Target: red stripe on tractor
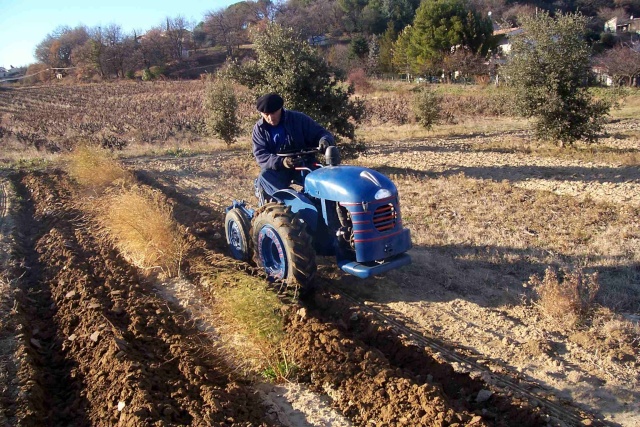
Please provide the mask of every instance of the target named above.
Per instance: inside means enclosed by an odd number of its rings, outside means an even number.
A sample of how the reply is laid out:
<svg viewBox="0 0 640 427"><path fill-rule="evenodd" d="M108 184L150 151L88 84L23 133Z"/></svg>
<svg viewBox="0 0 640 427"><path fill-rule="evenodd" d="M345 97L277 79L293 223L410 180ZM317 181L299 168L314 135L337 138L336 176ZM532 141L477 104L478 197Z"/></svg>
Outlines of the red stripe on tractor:
<svg viewBox="0 0 640 427"><path fill-rule="evenodd" d="M368 239L354 239L354 242L357 243L367 242L379 240L388 238L399 234L402 233L403 230L402 229L398 231L398 232L382 236L374 238Z"/></svg>

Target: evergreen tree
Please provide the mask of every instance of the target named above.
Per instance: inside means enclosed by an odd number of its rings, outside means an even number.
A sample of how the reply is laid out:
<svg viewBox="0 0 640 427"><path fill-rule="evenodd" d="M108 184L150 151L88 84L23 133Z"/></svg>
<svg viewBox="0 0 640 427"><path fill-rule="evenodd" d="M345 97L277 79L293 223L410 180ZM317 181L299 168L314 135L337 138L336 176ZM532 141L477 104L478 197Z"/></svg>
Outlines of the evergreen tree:
<svg viewBox="0 0 640 427"><path fill-rule="evenodd" d="M380 47L377 35L371 35L368 40L368 53L367 66L366 66L368 74L374 74L378 72L379 67Z"/></svg>
<svg viewBox="0 0 640 427"><path fill-rule="evenodd" d="M394 67L397 71L406 75L408 81L410 78L412 67L412 61L410 53L410 42L413 30L412 26L407 26L399 35L393 47L393 57L392 61Z"/></svg>
<svg viewBox="0 0 640 427"><path fill-rule="evenodd" d="M355 135L355 122L359 121L363 110L362 103L350 99L355 90L352 85L346 85L343 77L336 75L323 58L306 42L297 37L293 30L271 22L262 30L254 33L253 40L257 59L242 65L234 64L227 73L241 83L253 89L257 96L271 92L279 93L285 100L285 107L293 110L302 111L337 135L353 140Z"/></svg>
<svg viewBox="0 0 640 427"><path fill-rule="evenodd" d="M539 139L558 141L561 144L570 144L582 138L590 142L597 140L597 134L601 129L610 106L603 101L595 100L589 93L586 86L590 71L590 49L585 39L586 26L589 19L580 14L560 14L553 18L546 12L540 12L536 15L522 18L521 23L524 31L513 39L510 60L505 70L509 83L513 89L518 112L525 117L530 117L536 119L535 130Z"/></svg>
<svg viewBox="0 0 640 427"><path fill-rule="evenodd" d="M393 49L397 34L394 29L393 23L389 22L385 32L379 40L379 71L386 73L391 73L395 71L393 63Z"/></svg>
<svg viewBox="0 0 640 427"><path fill-rule="evenodd" d="M469 6L465 0L436 0L423 2L418 9L414 20L413 29L410 41L409 54L414 62L414 66L420 71L433 68L439 64L446 53L461 47L467 48L474 52L486 53L493 30L491 21L487 18L483 18Z"/></svg>
<svg viewBox="0 0 640 427"><path fill-rule="evenodd" d="M238 105L237 99L232 83L222 78L217 77L208 81L206 85L203 106L206 112L205 121L207 132L220 138L228 145L232 144L239 135L241 131L239 120L237 113Z"/></svg>

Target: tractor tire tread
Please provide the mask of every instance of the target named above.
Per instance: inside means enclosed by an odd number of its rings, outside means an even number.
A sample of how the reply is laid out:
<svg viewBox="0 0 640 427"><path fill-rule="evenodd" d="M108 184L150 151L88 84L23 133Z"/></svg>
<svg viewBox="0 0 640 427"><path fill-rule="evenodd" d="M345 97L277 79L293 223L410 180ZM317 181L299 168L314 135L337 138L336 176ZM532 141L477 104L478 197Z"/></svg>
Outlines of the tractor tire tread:
<svg viewBox="0 0 640 427"><path fill-rule="evenodd" d="M268 221L279 233L285 242L285 246L289 246L290 265L291 263L290 273L286 280L287 284L302 288L309 287L315 277L317 266L311 237L306 230L306 225L298 220L296 215L292 214L290 207L277 203L272 202L264 205L257 210L253 218L252 229L254 229L252 242L253 248L257 247L256 237L258 232L256 224L262 221ZM253 253L256 264L261 265L257 249Z"/></svg>

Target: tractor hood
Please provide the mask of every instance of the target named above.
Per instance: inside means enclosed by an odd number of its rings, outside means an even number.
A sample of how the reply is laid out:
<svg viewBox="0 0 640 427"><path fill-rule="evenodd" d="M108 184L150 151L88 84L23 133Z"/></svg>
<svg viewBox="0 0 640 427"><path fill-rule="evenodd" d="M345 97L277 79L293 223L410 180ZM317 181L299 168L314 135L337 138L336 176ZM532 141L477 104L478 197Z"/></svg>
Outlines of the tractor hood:
<svg viewBox="0 0 640 427"><path fill-rule="evenodd" d="M357 203L366 202L382 199L397 195L397 189L391 180L384 175L371 169L355 166L327 166L311 172L305 179L305 191L309 196L332 201Z"/></svg>

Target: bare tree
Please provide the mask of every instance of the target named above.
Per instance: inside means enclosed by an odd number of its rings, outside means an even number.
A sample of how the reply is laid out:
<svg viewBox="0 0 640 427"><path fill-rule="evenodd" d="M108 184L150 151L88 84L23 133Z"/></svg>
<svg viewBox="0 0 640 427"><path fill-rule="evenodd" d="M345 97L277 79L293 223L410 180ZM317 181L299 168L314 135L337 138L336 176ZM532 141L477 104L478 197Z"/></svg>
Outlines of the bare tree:
<svg viewBox="0 0 640 427"><path fill-rule="evenodd" d="M343 14L344 14L336 2L329 0L318 0L306 6L296 2L289 2L284 5L280 11L276 20L279 24L287 27L294 28L304 37L319 35L332 31L340 27Z"/></svg>
<svg viewBox="0 0 640 427"><path fill-rule="evenodd" d="M466 48L460 48L449 54L444 56L442 65L445 73L451 77L457 72L459 73L459 77L468 78L471 76L486 75L489 73L489 69L483 57Z"/></svg>
<svg viewBox="0 0 640 427"><path fill-rule="evenodd" d="M606 68L616 85L623 85L625 84L629 86L638 85L638 80L640 77L640 52L633 50L630 46L618 45L599 56L596 60L597 64Z"/></svg>
<svg viewBox="0 0 640 427"><path fill-rule="evenodd" d="M116 24L110 24L103 29L103 41L105 46L104 53L102 60L102 68L109 74L117 76L124 77L126 72L125 65L127 58L132 52L129 51L130 44L128 45L124 42L128 39L120 26Z"/></svg>
<svg viewBox="0 0 640 427"><path fill-rule="evenodd" d="M144 35L139 38L139 48L142 59L143 65L147 69L152 66L166 63L168 59L168 50L166 46L166 40L163 36L163 32L161 28L153 28L145 33Z"/></svg>
<svg viewBox="0 0 640 427"><path fill-rule="evenodd" d="M217 45L221 45L225 47L227 52L227 56L232 57L235 48L248 41L247 29L250 19L252 10L246 2L239 2L225 9L221 9L214 12L207 12L205 20L205 29Z"/></svg>
<svg viewBox="0 0 640 427"><path fill-rule="evenodd" d="M274 22L276 14L278 10L278 6L270 0L259 0L255 1L246 1L250 13L249 20L255 23L265 21Z"/></svg>
<svg viewBox="0 0 640 427"><path fill-rule="evenodd" d="M190 31L193 27L193 23L189 22L183 16L178 16L174 18L166 18L165 37L167 38L169 51L169 56L176 61L180 61L183 59L185 51L191 48Z"/></svg>

